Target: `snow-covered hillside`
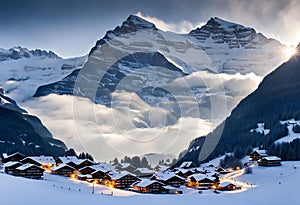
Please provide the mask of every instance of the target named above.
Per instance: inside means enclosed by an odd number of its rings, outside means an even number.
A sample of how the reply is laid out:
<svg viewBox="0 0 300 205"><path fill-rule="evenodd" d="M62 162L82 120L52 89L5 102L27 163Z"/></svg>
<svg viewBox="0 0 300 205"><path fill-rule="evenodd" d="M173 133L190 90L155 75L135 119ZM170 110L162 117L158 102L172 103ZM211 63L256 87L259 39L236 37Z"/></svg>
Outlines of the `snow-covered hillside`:
<svg viewBox="0 0 300 205"><path fill-rule="evenodd" d="M83 66L84 62L86 61L86 57L81 57L69 59L63 59L54 53L50 51L49 52L41 50L29 50L25 48L19 47L15 47L10 49L0 49L0 83L3 87L7 96L19 102L23 101L31 97L39 86L50 83L55 82L70 74L73 70Z"/></svg>
<svg viewBox="0 0 300 205"><path fill-rule="evenodd" d="M45 180L32 180L13 177L8 175L0 174L0 182L1 180L0 190L2 195L1 200L1 204L28 204L37 205L42 203L46 205L51 205L59 203L59 200L63 199L63 203L76 205L87 204L93 205L100 204L137 204L143 201L143 204L172 204L176 205L187 204L194 204L198 202L205 204L226 204L261 205L266 204L279 205L283 204L298 205L298 185L300 182L300 161L294 162L283 162L282 167L255 167L252 174L237 175L234 179L243 182L242 184L253 184L252 188L242 189L241 191L223 192L216 194L212 190L204 191L200 195L197 190L190 189L181 195L162 195L140 194L108 188L102 185L95 185L95 194L92 194L92 186L86 183L75 181L62 177L50 175L46 173Z"/></svg>

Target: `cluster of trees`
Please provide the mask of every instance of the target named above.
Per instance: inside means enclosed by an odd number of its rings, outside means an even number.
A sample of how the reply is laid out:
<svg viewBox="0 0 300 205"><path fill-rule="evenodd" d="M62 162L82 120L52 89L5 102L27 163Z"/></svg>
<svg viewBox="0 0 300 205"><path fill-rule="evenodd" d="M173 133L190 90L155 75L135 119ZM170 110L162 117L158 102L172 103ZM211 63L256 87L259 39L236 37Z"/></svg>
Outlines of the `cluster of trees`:
<svg viewBox="0 0 300 205"><path fill-rule="evenodd" d="M243 164L242 165L241 159L237 158L233 155L227 155L223 158L225 159L221 159L220 162L219 166L225 168L231 168L236 169L239 168L237 167L242 168Z"/></svg>
<svg viewBox="0 0 300 205"><path fill-rule="evenodd" d="M150 166L148 161L146 157L142 157L142 160L139 156L135 156L131 158L132 157L124 156L124 158L119 161L116 157L113 161L111 162L115 164L124 163L128 163L137 168L150 168Z"/></svg>
<svg viewBox="0 0 300 205"><path fill-rule="evenodd" d="M163 159L159 161L159 165L170 166L172 166L175 162L176 164L176 159L175 158L171 160L170 159L166 159L166 160Z"/></svg>
<svg viewBox="0 0 300 205"><path fill-rule="evenodd" d="M94 158L89 153L85 153L83 152L78 155L76 153L74 149L72 148L71 148L65 152L65 156L75 156L80 159L88 159L92 161L94 161Z"/></svg>
<svg viewBox="0 0 300 205"><path fill-rule="evenodd" d="M271 155L279 156L282 160L287 160L291 161L296 160L300 160L300 139L296 139L289 143L280 143L272 144L268 149L268 153Z"/></svg>

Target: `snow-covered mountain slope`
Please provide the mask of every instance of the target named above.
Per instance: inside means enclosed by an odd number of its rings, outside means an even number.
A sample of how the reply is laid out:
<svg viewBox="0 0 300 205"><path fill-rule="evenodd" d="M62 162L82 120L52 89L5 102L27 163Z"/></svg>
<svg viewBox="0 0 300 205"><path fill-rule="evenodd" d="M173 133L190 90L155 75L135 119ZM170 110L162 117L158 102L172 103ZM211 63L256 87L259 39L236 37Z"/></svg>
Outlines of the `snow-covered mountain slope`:
<svg viewBox="0 0 300 205"><path fill-rule="evenodd" d="M64 143L58 140L53 138L52 135L46 127L42 123L39 118L28 114L25 110L19 107L15 101L6 96L1 91L0 96L0 153L7 153L20 152L24 154L38 154L51 155L56 156L64 154L66 147Z"/></svg>
<svg viewBox="0 0 300 205"><path fill-rule="evenodd" d="M185 35L161 31L155 25L131 14L121 25L110 31L92 48L87 61L83 68L75 70L66 77L59 81L39 87L33 98L23 104L28 110L41 117L53 133L57 133L68 144L72 142L73 136L80 136L72 143L78 145L77 150L84 144L94 156L98 155L102 157L109 152L100 149L96 144L105 141L114 148L117 154L129 153L135 155L142 155L145 151L157 153L162 150L174 154L179 152L192 139L210 131L229 114L235 105L243 98L255 89L266 73L271 72L277 65L288 59L283 50L287 48L275 40L267 38L251 29L217 19L210 20L205 27L200 28L201 32L207 31L210 35L202 41L196 34L197 30ZM76 129L73 125L69 130L57 123L58 118L63 122L76 122ZM232 41L227 38L238 39L236 44L241 46L232 46ZM214 29L213 25L221 23L221 29ZM71 96L78 96L90 99L84 100ZM43 117L47 112L52 114ZM100 146L106 147L107 143ZM99 105L89 104L93 102ZM61 106L66 107L62 111Z"/></svg>
<svg viewBox="0 0 300 205"><path fill-rule="evenodd" d="M54 53L50 51L49 52L42 50L37 49L35 50L29 50L25 48L19 47L15 47L7 50L0 48L0 85L2 85L7 95L12 98L18 102L23 101L31 97L39 86L50 83L55 82L70 74L73 70L78 68L82 66L86 60L86 57L81 57L69 59L63 59Z"/></svg>
<svg viewBox="0 0 300 205"><path fill-rule="evenodd" d="M198 42L198 43L205 52L212 60L213 64L218 72L229 73L239 73L243 74L253 72L260 76L264 76L267 74L289 57L290 56L284 56L286 47L275 40L266 38L262 33L257 33L254 29L230 22L225 21L216 17L210 19L207 24L190 32L188 35L194 37Z"/></svg>

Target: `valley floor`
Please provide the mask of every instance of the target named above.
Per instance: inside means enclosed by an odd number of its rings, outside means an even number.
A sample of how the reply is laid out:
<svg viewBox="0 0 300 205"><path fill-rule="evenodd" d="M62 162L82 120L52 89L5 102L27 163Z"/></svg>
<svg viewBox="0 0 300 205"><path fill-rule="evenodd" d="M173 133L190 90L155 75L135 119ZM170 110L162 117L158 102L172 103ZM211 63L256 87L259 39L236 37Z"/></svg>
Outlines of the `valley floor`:
<svg viewBox="0 0 300 205"><path fill-rule="evenodd" d="M204 191L200 195L197 190L185 188L182 195L164 195L142 194L115 189L111 189L101 185L95 185L95 194L92 194L93 187L87 183L45 173L44 180L32 180L0 174L0 194L1 192L0 204L15 205L23 204L40 205L68 204L77 205L88 204L90 205L103 204L107 205L112 204L173 204L223 204L260 205L273 205L286 204L293 205L299 204L298 198L299 192L298 186L300 185L300 161L294 162L283 162L281 167L254 167L252 174L242 174L238 171L226 177L227 181L231 180L244 188L240 191L215 193L210 190Z"/></svg>

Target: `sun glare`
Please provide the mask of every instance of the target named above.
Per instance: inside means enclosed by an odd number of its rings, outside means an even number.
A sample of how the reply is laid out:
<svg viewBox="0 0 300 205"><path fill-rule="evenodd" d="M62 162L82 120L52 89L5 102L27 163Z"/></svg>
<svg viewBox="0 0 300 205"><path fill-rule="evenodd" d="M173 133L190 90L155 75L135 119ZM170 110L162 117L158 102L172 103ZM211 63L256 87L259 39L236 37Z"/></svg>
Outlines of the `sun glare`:
<svg viewBox="0 0 300 205"><path fill-rule="evenodd" d="M296 54L296 48L292 47L287 47L289 48L286 48L284 52L285 52L286 56L290 57Z"/></svg>

